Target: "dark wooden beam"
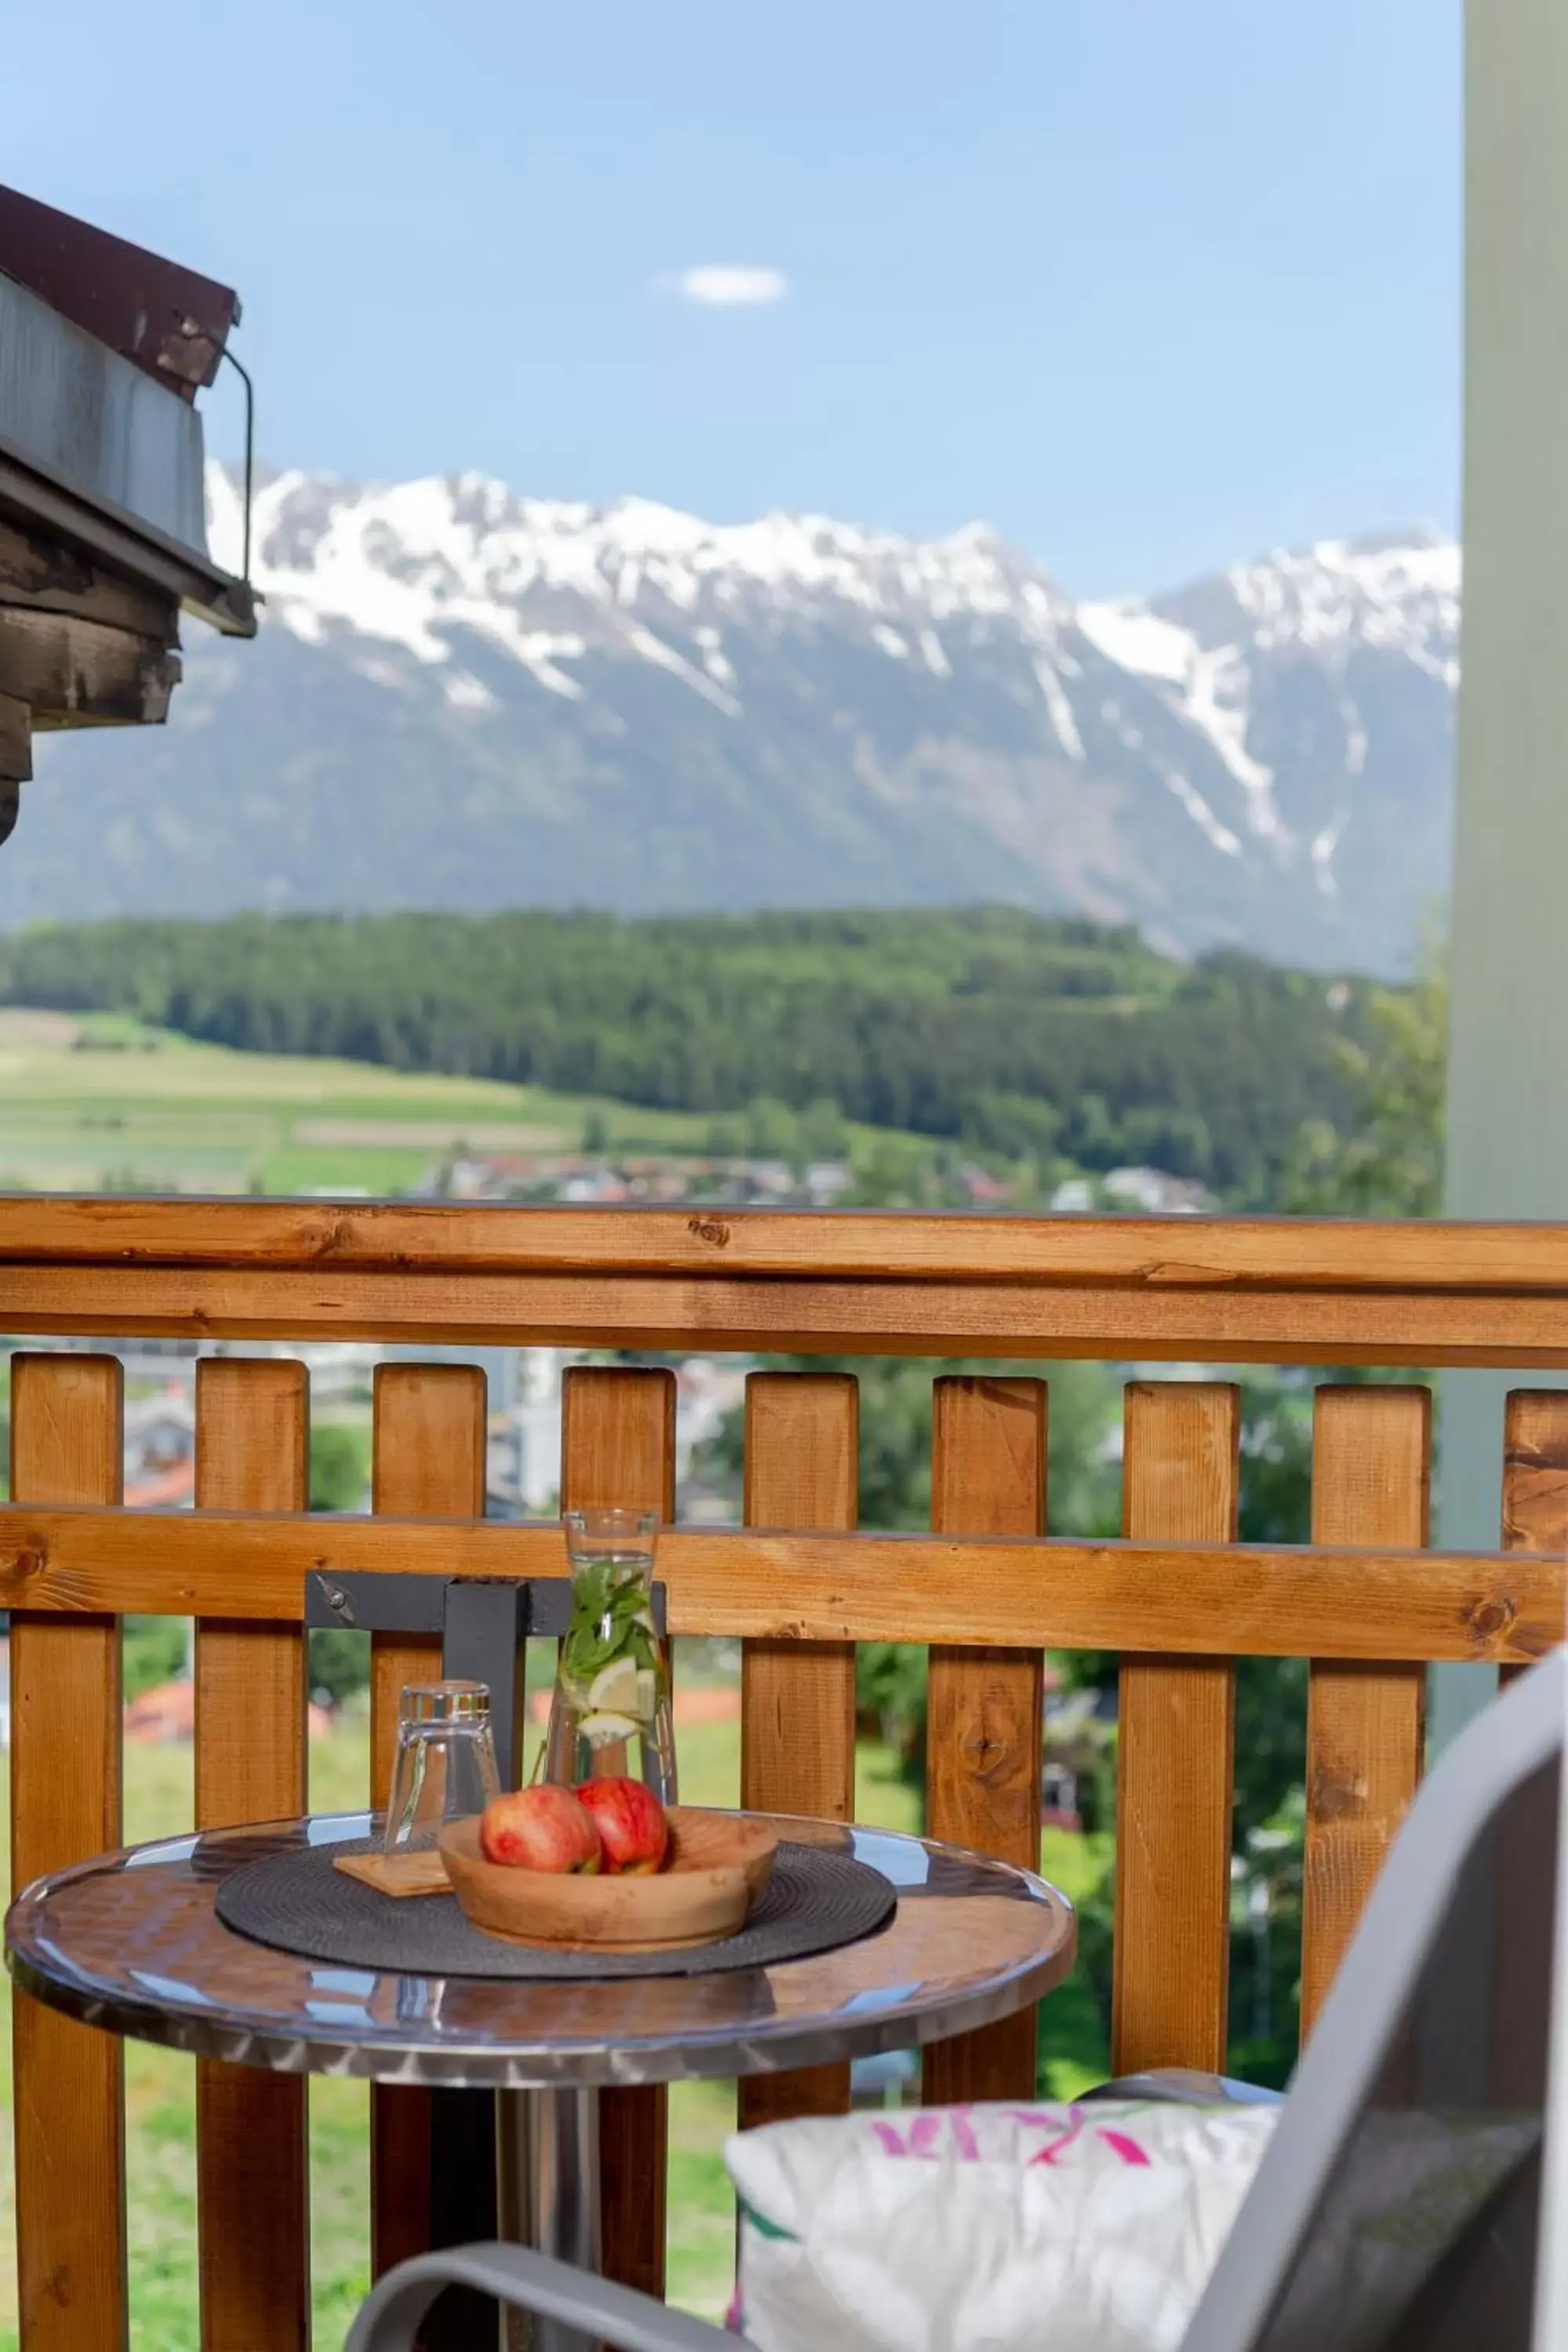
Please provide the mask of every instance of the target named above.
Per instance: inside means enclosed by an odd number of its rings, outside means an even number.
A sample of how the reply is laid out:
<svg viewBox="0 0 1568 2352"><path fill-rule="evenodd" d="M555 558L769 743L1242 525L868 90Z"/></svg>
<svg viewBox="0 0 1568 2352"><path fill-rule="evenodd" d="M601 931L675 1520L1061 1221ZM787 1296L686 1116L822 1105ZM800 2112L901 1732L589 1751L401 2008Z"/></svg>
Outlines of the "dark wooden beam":
<svg viewBox="0 0 1568 2352"><path fill-rule="evenodd" d="M170 593L107 566L82 549L0 511L0 607L16 606L86 619L172 645L177 635L177 601Z"/></svg>
<svg viewBox="0 0 1568 2352"><path fill-rule="evenodd" d="M0 783L16 784L30 779L32 772L30 746L31 730L31 711L27 701L10 694L0 691Z"/></svg>
<svg viewBox="0 0 1568 2352"><path fill-rule="evenodd" d="M168 634L147 635L77 616L0 603L0 692L30 705L35 727L53 728L103 724L144 724L163 722L181 669L170 620Z"/></svg>

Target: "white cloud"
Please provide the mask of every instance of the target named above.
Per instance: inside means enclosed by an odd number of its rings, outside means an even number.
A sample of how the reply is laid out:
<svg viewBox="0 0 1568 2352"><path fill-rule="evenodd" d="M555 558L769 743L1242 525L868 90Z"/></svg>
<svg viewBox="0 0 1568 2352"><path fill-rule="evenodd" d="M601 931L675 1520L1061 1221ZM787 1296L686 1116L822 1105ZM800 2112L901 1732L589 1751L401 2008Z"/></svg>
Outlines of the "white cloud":
<svg viewBox="0 0 1568 2352"><path fill-rule="evenodd" d="M771 304L784 299L790 289L785 273L771 266L703 265L660 276L655 282L658 289L685 300L710 307L755 306Z"/></svg>

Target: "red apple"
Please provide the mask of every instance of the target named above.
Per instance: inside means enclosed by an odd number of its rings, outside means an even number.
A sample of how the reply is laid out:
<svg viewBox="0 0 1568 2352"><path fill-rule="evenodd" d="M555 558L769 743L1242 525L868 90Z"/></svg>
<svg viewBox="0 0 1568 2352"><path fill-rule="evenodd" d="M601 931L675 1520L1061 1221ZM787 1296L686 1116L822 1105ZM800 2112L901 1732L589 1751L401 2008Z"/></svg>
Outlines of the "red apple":
<svg viewBox="0 0 1568 2352"><path fill-rule="evenodd" d="M616 1874L651 1874L660 1868L668 1853L669 1832L664 1809L657 1796L638 1779L605 1776L579 1783L575 1795L595 1822L602 1843L605 1869Z"/></svg>
<svg viewBox="0 0 1568 2352"><path fill-rule="evenodd" d="M479 1841L484 1858L492 1863L553 1874L597 1874L602 1859L600 1833L593 1813L566 1788L552 1784L539 1784L497 1797L487 1807L480 1820Z"/></svg>

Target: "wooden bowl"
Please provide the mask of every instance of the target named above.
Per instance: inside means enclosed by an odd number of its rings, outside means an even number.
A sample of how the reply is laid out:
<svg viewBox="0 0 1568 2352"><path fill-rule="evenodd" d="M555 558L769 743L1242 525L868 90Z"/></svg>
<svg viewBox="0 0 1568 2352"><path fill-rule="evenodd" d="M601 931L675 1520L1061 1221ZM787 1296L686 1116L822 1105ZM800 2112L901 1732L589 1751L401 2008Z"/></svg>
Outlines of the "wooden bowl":
<svg viewBox="0 0 1568 2352"><path fill-rule="evenodd" d="M676 1806L669 1811L670 1854L663 1870L652 1875L550 1874L488 1862L479 1851L478 1817L455 1823L441 1833L440 1849L449 1879L467 1917L482 1931L511 1942L591 1949L650 1950L710 1943L737 1932L771 1871L780 1832L774 1822L731 1812Z"/></svg>

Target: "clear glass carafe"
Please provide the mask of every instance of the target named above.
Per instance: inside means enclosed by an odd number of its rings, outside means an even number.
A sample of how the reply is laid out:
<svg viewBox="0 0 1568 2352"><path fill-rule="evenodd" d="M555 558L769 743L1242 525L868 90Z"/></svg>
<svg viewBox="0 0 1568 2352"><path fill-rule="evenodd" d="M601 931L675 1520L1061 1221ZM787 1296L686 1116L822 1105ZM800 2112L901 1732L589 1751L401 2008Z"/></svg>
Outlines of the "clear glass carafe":
<svg viewBox="0 0 1568 2352"><path fill-rule="evenodd" d="M544 1759L545 1778L572 1786L592 1778L626 1776L642 1780L667 1806L678 1801L668 1650L655 1625L652 1604L658 1514L602 1506L563 1514L573 1588L572 1619L561 1646Z"/></svg>

